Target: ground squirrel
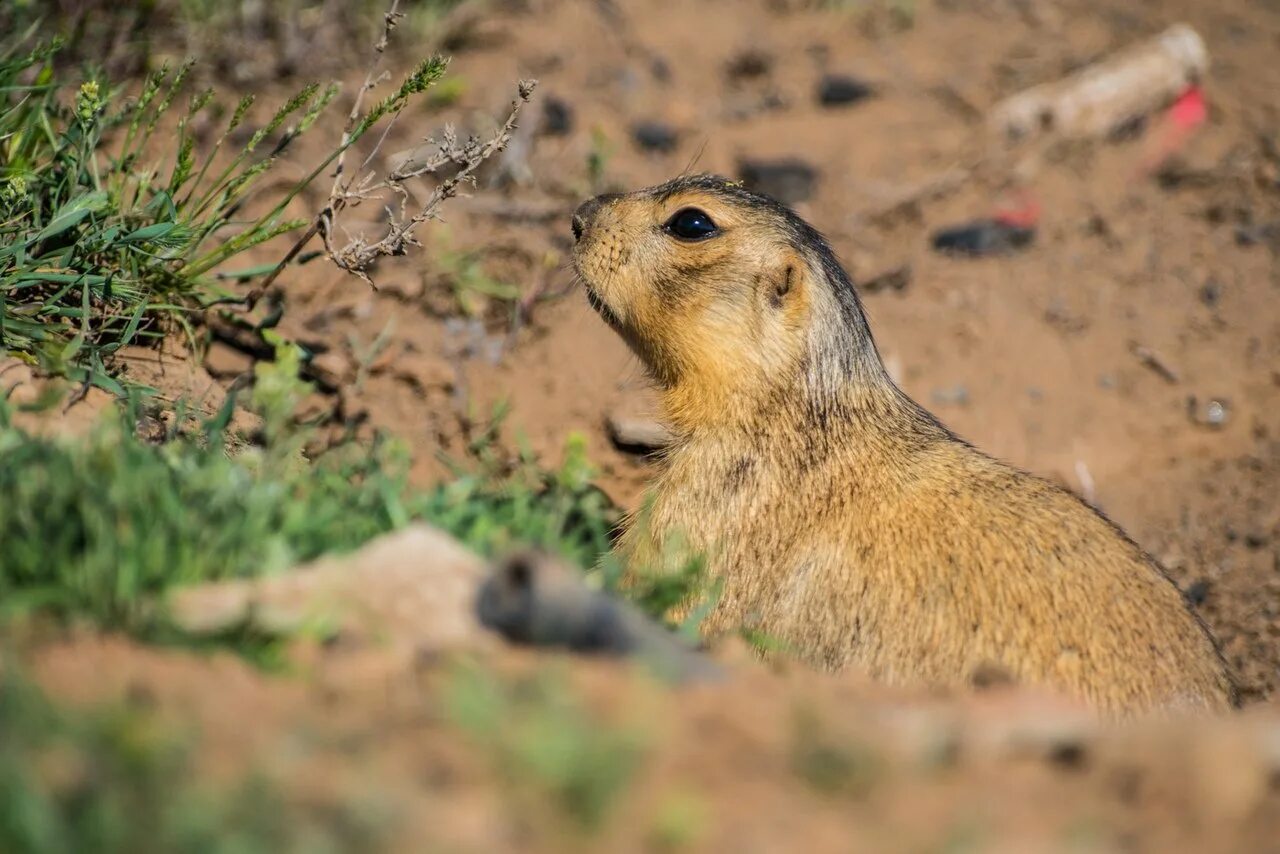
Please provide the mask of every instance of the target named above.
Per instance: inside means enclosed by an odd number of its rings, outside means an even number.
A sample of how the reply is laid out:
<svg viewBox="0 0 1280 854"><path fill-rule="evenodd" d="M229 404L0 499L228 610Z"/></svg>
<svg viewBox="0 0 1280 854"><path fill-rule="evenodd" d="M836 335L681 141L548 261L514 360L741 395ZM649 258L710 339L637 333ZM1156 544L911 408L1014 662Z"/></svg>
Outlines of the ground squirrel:
<svg viewBox="0 0 1280 854"><path fill-rule="evenodd" d="M786 207L720 177L695 175L629 194L600 196L583 204L574 215L575 266L591 304L639 356L660 388L664 412L677 438L654 485L648 510L634 518L617 546L626 565L660 565L691 549L702 553L724 586L704 628L712 632L744 625L774 637L820 667L835 669L854 664L892 683L960 684L982 669L1000 667L1021 682L1057 688L1112 714L1167 707L1223 709L1236 703L1236 692L1216 644L1158 564L1101 514L1055 485L986 456L954 435L895 386L883 367L854 287L822 236Z"/></svg>

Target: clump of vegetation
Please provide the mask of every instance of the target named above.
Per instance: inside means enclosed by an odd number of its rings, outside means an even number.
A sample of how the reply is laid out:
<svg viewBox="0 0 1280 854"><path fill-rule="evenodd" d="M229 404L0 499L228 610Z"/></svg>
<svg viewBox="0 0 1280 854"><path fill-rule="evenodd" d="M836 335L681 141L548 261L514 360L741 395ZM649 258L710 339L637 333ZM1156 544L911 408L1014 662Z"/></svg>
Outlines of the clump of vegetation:
<svg viewBox="0 0 1280 854"><path fill-rule="evenodd" d="M371 850L379 841L373 828L341 807L292 809L266 780L254 775L215 790L198 782L188 741L140 709L117 706L75 712L51 704L36 687L16 673L10 661L0 673L0 851L39 854L92 851L107 854L148 851L198 851L213 854L251 854L306 849L318 839L325 839L341 850Z"/></svg>
<svg viewBox="0 0 1280 854"><path fill-rule="evenodd" d="M545 472L530 455L507 467L479 453L457 479L428 490L412 490L407 485L408 455L400 445L382 438L368 445L344 442L309 459L302 452L312 434L294 422L294 412L308 388L296 378L302 354L296 346L282 345L275 362L260 364L250 405L264 420L259 444L229 454L226 426L234 400L213 418L155 444L138 437L129 408L81 441L34 436L16 427L0 404L0 548L0 600L6 613L39 611L67 618L83 616L105 626L145 633L158 629L152 601L174 585L274 573L325 553L351 550L375 536L420 519L434 523L485 554L524 542L550 549L590 567L608 548L618 512L590 482L591 472L579 441L571 444L563 467Z"/></svg>
<svg viewBox="0 0 1280 854"><path fill-rule="evenodd" d="M510 784L516 796L535 794L541 800L527 805L530 815L539 815L548 801L578 831L598 829L633 777L643 757L646 739L640 728L607 722L589 711L562 678L549 671L507 682L482 669L463 668L455 674L447 700L450 719L490 752L495 770Z"/></svg>
<svg viewBox="0 0 1280 854"><path fill-rule="evenodd" d="M473 179L477 167L504 147L535 84L523 81L506 122L489 140L457 139L450 130L420 160L399 167L380 179L360 170L344 170L345 154L373 129L388 122L442 78L448 63L437 55L421 61L394 90L365 107L363 98L383 80L375 61L350 110L341 138L315 166L267 200L254 192L294 141L313 126L339 91L337 84L305 86L251 132L252 95L227 110L210 89L186 94L192 63L148 74L137 97L127 100L105 80L90 76L73 89L54 72L58 41L30 48L28 36L0 55L0 352L123 396L125 388L110 366L114 353L131 342L159 339L179 325L193 338L192 319L213 306L253 308L288 264L316 256L301 251L317 236L333 264L371 283L368 269L382 257L401 254L418 243L414 232ZM334 232L342 210L389 195L399 197L381 236L357 235L340 244ZM301 232L281 261L228 272L224 266L263 244L293 232ZM336 175L323 210L307 219L290 217L297 196L330 170ZM437 183L420 206L409 207L405 183L447 168L454 172ZM375 52L379 58L400 15L392 5ZM199 124L218 127L212 144L197 144ZM251 281L256 285L241 293L228 284Z"/></svg>
<svg viewBox="0 0 1280 854"><path fill-rule="evenodd" d="M254 98L246 97L225 113L209 89L182 97L191 66L164 67L146 77L138 97L125 100L105 79L89 78L73 88L55 77L53 61L60 45L57 41L22 51L11 49L0 58L0 341L5 352L53 373L71 376L121 395L125 391L110 369L111 356L124 345L163 336L174 324L188 327L189 311L230 296L213 275L224 263L269 240L307 224L285 216L289 203L314 176L305 178L266 209L251 217L243 212L253 190L293 141L308 130L337 93L337 87L305 86L231 152L231 143L247 120ZM220 117L221 130L206 151L197 155L195 123ZM168 149L161 158L153 149L162 135Z"/></svg>
<svg viewBox="0 0 1280 854"><path fill-rule="evenodd" d="M500 305L511 309L521 297L520 286L495 277L486 270L483 251L462 249L451 246L447 232L443 232L433 258L432 278L438 280L448 297L447 312L457 313L469 318L483 317L491 305Z"/></svg>

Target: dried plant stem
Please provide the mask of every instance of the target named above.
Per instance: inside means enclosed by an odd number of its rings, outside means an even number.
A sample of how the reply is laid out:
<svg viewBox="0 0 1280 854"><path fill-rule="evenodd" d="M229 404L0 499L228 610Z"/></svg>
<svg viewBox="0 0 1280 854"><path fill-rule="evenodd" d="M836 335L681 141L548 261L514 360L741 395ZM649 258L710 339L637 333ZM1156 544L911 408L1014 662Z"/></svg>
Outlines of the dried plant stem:
<svg viewBox="0 0 1280 854"><path fill-rule="evenodd" d="M382 180L370 172L360 177L346 174L345 159L347 151L374 120L384 117L388 100L372 108L370 114L362 116L364 96L388 76L379 70L388 42L403 13L399 12L399 0L393 0L387 12L368 72L349 113L340 144L329 161L334 164L334 180L328 200L286 255L245 297L242 303L251 310L285 269L317 235L321 237L326 255L337 267L375 286L367 270L381 257L403 255L408 247L420 245L413 234L419 225L438 216L441 205L458 194L463 183L475 183L475 173L483 163L504 149L513 136L521 109L531 96L537 81L519 81L516 97L502 126L485 141L472 137L461 143L451 127L446 127L441 140L425 140L436 150L423 162L393 168ZM340 213L367 200L384 198L390 193L400 198L396 211L387 204L388 222L386 233L372 241L359 234L339 246L334 237ZM437 185L425 202L412 211L408 208L411 195L404 185L407 181L453 166L456 170ZM402 98L391 106L386 126L360 167L361 171L375 159L404 103Z"/></svg>

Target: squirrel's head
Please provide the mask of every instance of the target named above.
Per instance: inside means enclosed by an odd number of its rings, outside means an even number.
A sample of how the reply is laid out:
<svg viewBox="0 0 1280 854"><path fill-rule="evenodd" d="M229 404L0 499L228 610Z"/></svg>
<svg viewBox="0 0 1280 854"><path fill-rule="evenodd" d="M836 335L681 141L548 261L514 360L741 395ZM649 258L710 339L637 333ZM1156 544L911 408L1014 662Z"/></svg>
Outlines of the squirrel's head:
<svg viewBox="0 0 1280 854"><path fill-rule="evenodd" d="M855 290L821 235L786 207L724 178L694 175L635 192L599 196L581 205L573 216L575 266L593 307L625 339L666 392L669 413L679 426L721 422L778 400L778 391L803 389L817 395L835 393L860 379L879 383L883 375Z"/></svg>

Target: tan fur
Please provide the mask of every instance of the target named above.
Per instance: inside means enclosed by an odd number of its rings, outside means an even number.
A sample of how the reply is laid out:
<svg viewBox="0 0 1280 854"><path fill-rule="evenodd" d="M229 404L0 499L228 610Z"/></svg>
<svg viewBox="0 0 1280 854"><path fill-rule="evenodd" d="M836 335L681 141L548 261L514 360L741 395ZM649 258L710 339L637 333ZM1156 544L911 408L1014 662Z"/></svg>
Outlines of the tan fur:
<svg viewBox="0 0 1280 854"><path fill-rule="evenodd" d="M661 388L666 413L679 438L653 488L651 507L626 530L618 549L628 565L659 566L701 551L723 583L723 595L704 626L709 633L746 625L779 639L816 665L833 669L855 664L892 683L963 684L978 670L999 667L1024 682L1055 687L1117 715L1157 707L1224 709L1235 703L1235 689L1212 639L1157 564L1105 518L1062 489L979 453L957 438L897 389L884 372L855 294L821 237L786 209L719 179L700 177L587 203L578 211L576 265L593 303L643 360ZM704 242L678 241L661 226L686 206L702 209L721 229Z"/></svg>

